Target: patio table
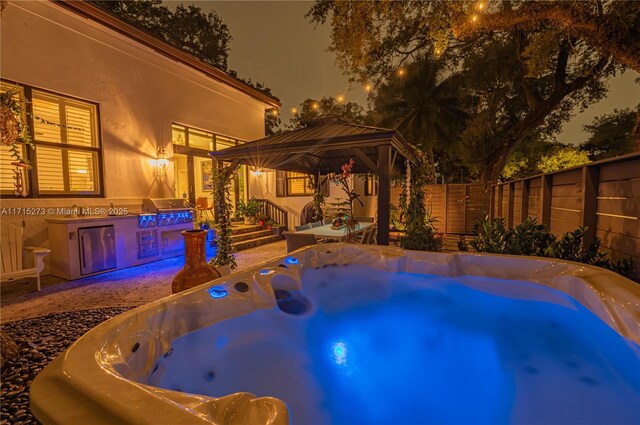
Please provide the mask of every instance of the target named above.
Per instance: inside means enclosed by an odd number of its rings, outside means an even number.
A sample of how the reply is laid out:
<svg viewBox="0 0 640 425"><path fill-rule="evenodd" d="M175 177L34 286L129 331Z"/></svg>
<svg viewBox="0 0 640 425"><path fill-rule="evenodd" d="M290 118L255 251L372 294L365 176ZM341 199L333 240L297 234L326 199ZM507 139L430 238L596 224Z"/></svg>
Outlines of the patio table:
<svg viewBox="0 0 640 425"><path fill-rule="evenodd" d="M333 239L337 240L341 242L348 236L346 227L339 229L332 229L331 224L327 224L318 227L297 231L296 233L312 234L319 238ZM362 222L356 224L355 232L358 233L374 225L374 222Z"/></svg>

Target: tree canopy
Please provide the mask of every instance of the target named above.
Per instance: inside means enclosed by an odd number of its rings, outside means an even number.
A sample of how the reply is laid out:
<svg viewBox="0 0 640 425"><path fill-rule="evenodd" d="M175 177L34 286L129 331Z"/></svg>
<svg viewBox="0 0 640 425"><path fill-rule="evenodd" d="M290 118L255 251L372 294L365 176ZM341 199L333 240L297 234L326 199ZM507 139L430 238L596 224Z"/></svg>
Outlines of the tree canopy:
<svg viewBox="0 0 640 425"><path fill-rule="evenodd" d="M118 1L104 0L92 0L91 2L135 26L146 31L172 45L188 52L208 63L226 72L229 49L229 44L232 38L229 29L215 12L204 13L199 6L178 4L173 11L164 5L161 0Z"/></svg>
<svg viewBox="0 0 640 425"><path fill-rule="evenodd" d="M333 97L323 97L318 100L310 98L306 99L297 107L287 127L290 129L296 129L302 122L325 115L338 115L356 124L371 124L371 117L366 114L364 108L360 105L354 102L342 102Z"/></svg>
<svg viewBox="0 0 640 425"><path fill-rule="evenodd" d="M590 138L580 145L580 149L588 152L589 156L592 160L598 160L633 152L635 149L633 137L634 125L636 125L637 112L629 108L619 110L615 109L613 113L603 115L596 118L593 123L584 126L585 132L590 133ZM640 109L640 103L637 108Z"/></svg>
<svg viewBox="0 0 640 425"><path fill-rule="evenodd" d="M637 69L634 54L640 44L639 25L640 5L627 2L469 1L344 2L327 0L317 0L307 15L313 23L331 23L331 44L328 48L336 54L338 66L354 80L371 82L382 88L409 64L423 57L437 58L447 63L450 74L462 76L458 94L468 106L471 117L462 133L458 151L459 155L484 182L496 181L511 155L521 144L529 142L540 135L553 136L570 117L576 108L583 109L602 98L606 92L606 79L628 67ZM415 90L427 90L417 86Z"/></svg>

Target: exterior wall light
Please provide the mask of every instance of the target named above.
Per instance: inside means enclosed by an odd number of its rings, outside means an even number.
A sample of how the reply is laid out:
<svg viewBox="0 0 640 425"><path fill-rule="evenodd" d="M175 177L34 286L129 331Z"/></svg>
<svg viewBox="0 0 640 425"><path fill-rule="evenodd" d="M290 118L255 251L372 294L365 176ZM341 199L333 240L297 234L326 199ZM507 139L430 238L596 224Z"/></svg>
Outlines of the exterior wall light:
<svg viewBox="0 0 640 425"><path fill-rule="evenodd" d="M251 170L251 175L256 177L260 177L262 175L262 171L261 169L253 168L255 169Z"/></svg>
<svg viewBox="0 0 640 425"><path fill-rule="evenodd" d="M157 153L157 157L156 161L157 173L158 177L162 177L165 176L166 169L167 169L169 165L169 161L166 157L165 147L159 147Z"/></svg>

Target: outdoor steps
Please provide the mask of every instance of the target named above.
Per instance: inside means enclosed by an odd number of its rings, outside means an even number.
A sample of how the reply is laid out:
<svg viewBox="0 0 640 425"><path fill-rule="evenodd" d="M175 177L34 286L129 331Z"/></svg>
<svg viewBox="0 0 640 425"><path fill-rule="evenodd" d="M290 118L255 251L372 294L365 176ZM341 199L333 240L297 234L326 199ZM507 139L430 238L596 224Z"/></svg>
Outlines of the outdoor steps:
<svg viewBox="0 0 640 425"><path fill-rule="evenodd" d="M276 235L270 234L269 236L259 237L260 238L251 239L233 243L234 248L239 251L271 243L279 241L283 239L283 235Z"/></svg>
<svg viewBox="0 0 640 425"><path fill-rule="evenodd" d="M234 224L232 227L232 235L231 237L233 245L236 251L239 251L259 246L278 241L283 239L283 235L273 235L272 230L268 229L263 226L255 225Z"/></svg>

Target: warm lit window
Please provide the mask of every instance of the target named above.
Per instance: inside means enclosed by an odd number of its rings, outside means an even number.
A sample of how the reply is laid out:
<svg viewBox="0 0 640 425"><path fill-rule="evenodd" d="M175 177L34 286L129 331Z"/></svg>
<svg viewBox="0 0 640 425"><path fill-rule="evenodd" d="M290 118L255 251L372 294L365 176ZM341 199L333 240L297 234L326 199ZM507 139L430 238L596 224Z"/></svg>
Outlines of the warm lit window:
<svg viewBox="0 0 640 425"><path fill-rule="evenodd" d="M213 151L225 149L236 145L240 142L235 139L219 135L210 132L189 127L178 124L172 124L172 141L174 145L184 146L209 151Z"/></svg>
<svg viewBox="0 0 640 425"><path fill-rule="evenodd" d="M216 135L215 142L215 150L217 151L225 149L231 147L236 146L237 142L235 139L233 139L226 137L218 135Z"/></svg>
<svg viewBox="0 0 640 425"><path fill-rule="evenodd" d="M35 157L34 166L38 194L100 194L99 173L99 140L97 128L97 109L96 105L42 92L34 89L32 93L33 127L32 140L35 146Z"/></svg>
<svg viewBox="0 0 640 425"><path fill-rule="evenodd" d="M378 180L377 176L371 174L367 174L369 175L364 176L365 182L365 188L364 193L365 191L365 196L377 196L378 194Z"/></svg>
<svg viewBox="0 0 640 425"><path fill-rule="evenodd" d="M308 175L303 173L287 172L278 170L276 173L276 195L280 197L289 196L312 196L314 192L310 187L310 179Z"/></svg>
<svg viewBox="0 0 640 425"><path fill-rule="evenodd" d="M10 146L0 145L0 193L14 195L15 185L14 177L15 175L15 166L11 165L15 160L11 151ZM24 106L24 91L22 87L11 84L1 83L0 86L0 93L12 92L15 99L23 102ZM23 158L25 155L25 150L22 144L19 148L19 153Z"/></svg>
<svg viewBox="0 0 640 425"><path fill-rule="evenodd" d="M40 90L20 87L20 96L24 96L31 104L30 125L29 131L33 149L26 149L25 155L32 165L29 175L33 182L33 195L100 195L100 140L98 132L98 116L97 105L46 92ZM13 192L13 169L8 151L4 146L0 153L1 168L0 185L3 193ZM14 85L2 83L2 92L16 87Z"/></svg>

